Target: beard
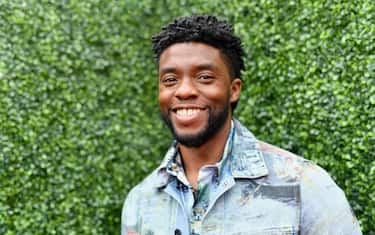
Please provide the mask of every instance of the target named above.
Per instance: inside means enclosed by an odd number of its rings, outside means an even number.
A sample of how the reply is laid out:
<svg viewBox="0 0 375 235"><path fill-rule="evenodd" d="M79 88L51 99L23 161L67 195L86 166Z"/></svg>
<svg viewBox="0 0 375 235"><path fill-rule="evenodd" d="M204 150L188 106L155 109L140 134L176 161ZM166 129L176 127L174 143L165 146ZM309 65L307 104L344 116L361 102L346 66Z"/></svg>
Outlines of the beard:
<svg viewBox="0 0 375 235"><path fill-rule="evenodd" d="M186 135L182 135L178 134L174 127L170 116L170 112L166 113L161 112L161 116L164 122L168 127L171 130L172 134L177 141L179 143L187 147L199 147L205 143L216 134L217 134L224 125L228 117L229 113L229 102L227 102L221 110L214 111L210 108L208 108L208 120L206 124L201 131L195 134Z"/></svg>

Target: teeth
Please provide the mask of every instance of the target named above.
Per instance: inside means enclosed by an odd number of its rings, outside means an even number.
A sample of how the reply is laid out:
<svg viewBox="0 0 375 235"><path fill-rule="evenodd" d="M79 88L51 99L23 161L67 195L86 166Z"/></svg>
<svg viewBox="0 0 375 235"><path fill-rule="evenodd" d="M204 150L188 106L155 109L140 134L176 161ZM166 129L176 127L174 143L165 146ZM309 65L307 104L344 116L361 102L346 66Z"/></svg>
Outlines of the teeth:
<svg viewBox="0 0 375 235"><path fill-rule="evenodd" d="M201 111L199 110L201 109L179 109L176 111L177 115L184 116L190 116L195 114Z"/></svg>

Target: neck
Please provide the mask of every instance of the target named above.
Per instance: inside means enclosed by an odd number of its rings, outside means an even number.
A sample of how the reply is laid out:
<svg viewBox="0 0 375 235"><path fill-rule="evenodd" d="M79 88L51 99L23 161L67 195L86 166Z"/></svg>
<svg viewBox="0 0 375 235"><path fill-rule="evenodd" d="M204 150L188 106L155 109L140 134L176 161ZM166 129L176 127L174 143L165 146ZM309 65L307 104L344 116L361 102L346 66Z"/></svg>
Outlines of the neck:
<svg viewBox="0 0 375 235"><path fill-rule="evenodd" d="M202 145L198 147L188 147L181 145L179 147L187 178L192 186L196 189L197 184L197 180L199 172L202 166L207 165L214 164L220 161L221 158L224 151L225 146L231 127L231 118L228 119L223 126L212 138Z"/></svg>

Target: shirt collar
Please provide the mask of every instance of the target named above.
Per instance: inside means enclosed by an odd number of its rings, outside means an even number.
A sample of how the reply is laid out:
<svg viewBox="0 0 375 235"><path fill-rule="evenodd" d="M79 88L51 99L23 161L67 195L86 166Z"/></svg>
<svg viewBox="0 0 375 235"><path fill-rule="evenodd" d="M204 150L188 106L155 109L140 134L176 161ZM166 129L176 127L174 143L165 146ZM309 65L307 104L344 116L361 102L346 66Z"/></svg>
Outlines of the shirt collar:
<svg viewBox="0 0 375 235"><path fill-rule="evenodd" d="M232 176L235 178L247 178L252 179L262 177L269 173L257 140L252 133L248 130L238 121L232 121L231 130L224 150L223 157L219 163L217 163L219 174L228 161L230 163ZM166 186L170 180L172 175L177 176L178 172L176 169L182 168L181 163L175 160L178 153L177 141L175 139L171 147L167 152L162 163L156 171L156 182L155 186L158 188L162 188Z"/></svg>

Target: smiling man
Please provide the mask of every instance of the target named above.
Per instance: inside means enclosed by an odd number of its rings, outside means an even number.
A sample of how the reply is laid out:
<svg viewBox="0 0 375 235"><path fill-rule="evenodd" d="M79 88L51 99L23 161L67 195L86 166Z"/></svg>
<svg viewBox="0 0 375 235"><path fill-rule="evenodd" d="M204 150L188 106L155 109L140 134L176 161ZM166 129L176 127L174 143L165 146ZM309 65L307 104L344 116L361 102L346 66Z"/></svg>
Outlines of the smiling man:
<svg viewBox="0 0 375 235"><path fill-rule="evenodd" d="M232 116L238 101L242 85L241 72L244 68L241 40L233 34L232 26L212 16L194 16L178 18L163 28L159 34L153 37L153 47L159 68L159 103L162 118L173 134L175 139L160 166L129 193L124 205L122 215L122 235L131 234L153 234L157 235L176 234L190 235L205 234L303 234L316 235L361 234L359 226L343 193L324 170L311 162L286 151L258 140Z"/></svg>

